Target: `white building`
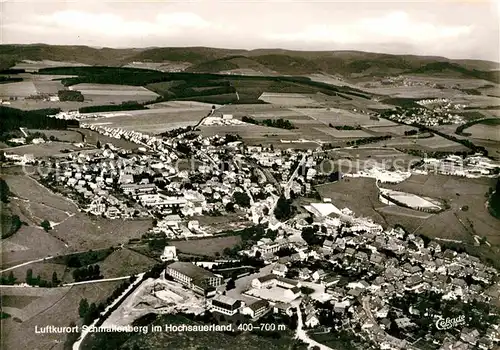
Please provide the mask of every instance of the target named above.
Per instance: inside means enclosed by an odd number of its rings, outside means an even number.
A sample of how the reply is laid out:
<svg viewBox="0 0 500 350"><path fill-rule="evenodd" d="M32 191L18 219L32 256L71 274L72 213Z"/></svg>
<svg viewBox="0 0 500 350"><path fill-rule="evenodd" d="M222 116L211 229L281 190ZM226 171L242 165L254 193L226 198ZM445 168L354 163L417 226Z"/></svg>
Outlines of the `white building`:
<svg viewBox="0 0 500 350"><path fill-rule="evenodd" d="M210 300L209 304L209 308L211 312L215 311L229 316L232 316L236 314L244 304L240 301L225 295L217 294L214 298Z"/></svg>
<svg viewBox="0 0 500 350"><path fill-rule="evenodd" d="M175 260L178 260L176 253L176 247L174 246L165 246L164 249L163 253L160 257L161 261L163 262Z"/></svg>

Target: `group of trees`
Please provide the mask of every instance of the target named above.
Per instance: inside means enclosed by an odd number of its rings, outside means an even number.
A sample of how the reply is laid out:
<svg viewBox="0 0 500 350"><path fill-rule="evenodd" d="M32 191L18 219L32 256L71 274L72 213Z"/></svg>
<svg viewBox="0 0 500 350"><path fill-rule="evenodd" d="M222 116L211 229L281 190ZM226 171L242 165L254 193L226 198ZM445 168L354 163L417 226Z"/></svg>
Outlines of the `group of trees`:
<svg viewBox="0 0 500 350"><path fill-rule="evenodd" d="M35 129L66 129L69 127L79 127L79 122L76 120L70 120L54 118L47 118L47 115L54 115L61 111L60 109L46 109L26 111L18 109L2 106L0 106L0 114L3 118L0 118L0 129L3 133L19 129L19 127L23 127Z"/></svg>
<svg viewBox="0 0 500 350"><path fill-rule="evenodd" d="M58 92L58 96L60 101L71 101L82 102L84 101L84 97L80 91L72 90L59 90Z"/></svg>
<svg viewBox="0 0 500 350"><path fill-rule="evenodd" d="M389 135L384 135L386 136L378 136L368 137L351 141L348 141L347 144L349 146L355 146L373 143L390 139L393 137Z"/></svg>
<svg viewBox="0 0 500 350"><path fill-rule="evenodd" d="M125 101L118 105L108 105L88 106L79 108L79 113L92 113L103 112L118 111L122 111L139 110L148 109L144 105L139 103L136 101Z"/></svg>
<svg viewBox="0 0 500 350"><path fill-rule="evenodd" d="M361 126L358 125L354 126L347 125L335 126L331 123L329 123L329 127L334 128L337 130L343 130L347 131L354 130L360 130L362 129Z"/></svg>
<svg viewBox="0 0 500 350"><path fill-rule="evenodd" d="M247 208L250 207L250 198L247 193L243 192L234 192L233 195L233 199L236 205Z"/></svg>
<svg viewBox="0 0 500 350"><path fill-rule="evenodd" d="M296 128L290 121L282 118L276 119L267 119L260 121L248 116L243 116L242 119L243 122L249 123L257 125L263 125L265 126L278 128L291 130Z"/></svg>
<svg viewBox="0 0 500 350"><path fill-rule="evenodd" d="M315 225L316 226L307 226L302 229L301 236L307 243L307 244L311 246L314 245L322 245L325 239L325 237L317 234L320 230L319 226Z"/></svg>
<svg viewBox="0 0 500 350"><path fill-rule="evenodd" d="M285 221L290 218L293 214L292 200L287 200L284 196L280 196L277 202L276 208L274 210L274 214L277 219L281 221Z"/></svg>
<svg viewBox="0 0 500 350"><path fill-rule="evenodd" d="M28 285L48 288L55 287L59 285L61 281L59 279L56 272L55 271L53 272L51 281L43 280L40 275L37 275L34 279L32 269L28 269L26 273L26 280L25 280Z"/></svg>
<svg viewBox="0 0 500 350"><path fill-rule="evenodd" d="M0 278L0 285L14 285L17 279L14 275L12 271L10 271L6 278L4 275L1 275Z"/></svg>
<svg viewBox="0 0 500 350"><path fill-rule="evenodd" d="M94 265L90 265L87 267L78 268L73 271L73 277L75 281L76 282L92 280L101 279L104 277L100 274L100 268L98 264Z"/></svg>
<svg viewBox="0 0 500 350"><path fill-rule="evenodd" d="M1 178L0 179L0 198L1 202L6 203L8 203L9 202L10 190L5 180Z"/></svg>
<svg viewBox="0 0 500 350"><path fill-rule="evenodd" d="M14 215L10 216L10 227L6 229L1 231L0 234L1 238L6 238L11 236L17 232L22 226L23 225L27 225L27 223L22 221L18 215ZM6 216L5 217L5 219L7 219L7 215L5 215L7 213L3 213L1 214ZM6 212L5 208L4 211ZM4 219L3 217L2 220Z"/></svg>
<svg viewBox="0 0 500 350"><path fill-rule="evenodd" d="M489 209L491 214L497 218L500 219L500 179L498 179L497 182L495 190L491 195L489 201Z"/></svg>
<svg viewBox="0 0 500 350"><path fill-rule="evenodd" d="M40 226L45 230L43 231L47 232L52 229L52 227L49 221L45 219L45 220L40 223Z"/></svg>
<svg viewBox="0 0 500 350"><path fill-rule="evenodd" d="M79 307L79 315L83 320L83 324L86 325L90 325L93 321L95 319L99 316L100 312L104 311L105 307L101 302L98 306L94 303L89 304L87 299L85 299L85 298L80 300Z"/></svg>

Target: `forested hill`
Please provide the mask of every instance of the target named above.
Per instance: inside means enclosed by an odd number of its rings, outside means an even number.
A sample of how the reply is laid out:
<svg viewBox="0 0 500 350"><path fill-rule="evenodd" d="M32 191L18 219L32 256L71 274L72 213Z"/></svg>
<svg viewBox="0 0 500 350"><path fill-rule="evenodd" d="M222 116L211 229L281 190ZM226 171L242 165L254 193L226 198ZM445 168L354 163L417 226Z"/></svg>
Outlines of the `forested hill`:
<svg viewBox="0 0 500 350"><path fill-rule="evenodd" d="M419 74L445 74L452 77L474 77L498 82L498 75L499 63L480 60L449 59L444 57L387 54L355 51L299 51L275 49L238 50L202 47L168 47L117 49L109 48L93 48L85 46L62 46L39 44L32 45L0 45L0 69L6 69L23 60L31 60L38 61L45 60L60 61L92 65L122 66L136 62L146 63L156 63L169 62L186 64L188 72L205 73L215 73L234 70L253 70L264 74L299 75L319 73L336 74L348 77L354 74L363 76L376 75L395 75L408 73Z"/></svg>

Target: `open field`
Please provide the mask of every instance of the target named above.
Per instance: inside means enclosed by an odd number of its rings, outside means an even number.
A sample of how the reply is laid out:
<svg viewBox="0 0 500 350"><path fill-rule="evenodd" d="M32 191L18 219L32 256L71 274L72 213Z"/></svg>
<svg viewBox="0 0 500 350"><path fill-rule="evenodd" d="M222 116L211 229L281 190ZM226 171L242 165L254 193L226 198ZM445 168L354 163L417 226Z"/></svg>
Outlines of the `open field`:
<svg viewBox="0 0 500 350"><path fill-rule="evenodd" d="M191 63L187 62L168 61L158 62L144 62L136 61L127 64L123 67L137 68L144 69L150 69L162 71L166 72L173 71L182 71L191 65Z"/></svg>
<svg viewBox="0 0 500 350"><path fill-rule="evenodd" d="M386 214L390 215L403 216L411 218L420 219L426 219L430 218L433 214L431 214L407 208L396 206L398 205L389 205L389 206L378 208L377 209L378 212L382 213L382 215Z"/></svg>
<svg viewBox="0 0 500 350"><path fill-rule="evenodd" d="M28 129L26 130L28 133L32 133L39 132L44 134L48 137L54 136L57 140L65 142L78 143L83 141L83 139L82 135L75 131L71 130L57 130L35 129Z"/></svg>
<svg viewBox="0 0 500 350"><path fill-rule="evenodd" d="M104 117L89 119L84 122L91 124L104 124L110 127L119 128L154 134L177 128L196 124L200 120L208 114L211 108L201 107L173 107L169 108L156 108L144 110L103 113L98 113Z"/></svg>
<svg viewBox="0 0 500 350"><path fill-rule="evenodd" d="M459 90L449 89L440 89L427 86L381 86L379 87L370 87L372 88L363 87L364 90L370 93L391 97L408 98L417 98L421 99L432 98L446 98L453 99L459 97L467 95Z"/></svg>
<svg viewBox="0 0 500 350"><path fill-rule="evenodd" d="M159 95L143 87L137 86L118 85L106 84L93 84L84 83L80 84L76 84L68 88L71 90L76 90L82 93L86 101L98 104L117 104L128 101L146 102L156 99Z"/></svg>
<svg viewBox="0 0 500 350"><path fill-rule="evenodd" d="M61 151L66 149L71 150L80 149L71 143L61 142L48 142L40 144L31 144L14 147L9 148L5 148L4 151L20 155L28 154L32 154L35 158L42 157L47 157L62 154Z"/></svg>
<svg viewBox="0 0 500 350"><path fill-rule="evenodd" d="M4 98L13 97L26 97L37 94L37 89L32 81L28 81L24 80L26 81L16 82L12 83L0 84L0 97Z"/></svg>
<svg viewBox="0 0 500 350"><path fill-rule="evenodd" d="M91 144L96 145L98 140L102 145L110 143L117 147L129 150L137 149L140 145L134 143L130 141L123 139L119 139L103 135L98 133L98 132L87 129L77 128L79 129L71 129L78 133L84 137L84 141Z"/></svg>
<svg viewBox="0 0 500 350"><path fill-rule="evenodd" d="M2 288L2 296L8 296L8 302L20 307L9 307L8 313L13 316L6 320L2 320L2 345L7 348L20 349L61 350L65 349L64 344L67 335L55 333L35 334L35 326L41 327L46 325L67 326L72 322L79 323L78 306L81 299L86 298L89 303L98 303L105 300L122 281L114 281L68 287L45 289L47 288ZM26 297L32 298L33 302L23 306L27 302Z"/></svg>
<svg viewBox="0 0 500 350"><path fill-rule="evenodd" d="M346 125L352 126L359 125L364 127L375 126L393 126L398 124L387 120L371 120L369 115L352 112L345 110L333 108L325 109L327 108L292 108L293 111L304 114L317 121L327 125L330 123L335 126Z"/></svg>
<svg viewBox="0 0 500 350"><path fill-rule="evenodd" d="M476 124L464 130L465 133L470 133L473 138L490 140L493 141L500 141L500 124L492 125ZM500 122L500 118L499 121Z"/></svg>
<svg viewBox="0 0 500 350"><path fill-rule="evenodd" d="M101 272L105 278L109 278L118 277L136 274L146 271L152 268L157 262L153 259L147 257L138 253L125 248L115 251L105 258L105 260L99 263Z"/></svg>
<svg viewBox="0 0 500 350"><path fill-rule="evenodd" d="M412 130L417 130L419 129L410 126L404 125L399 125L395 126L371 126L367 128L370 131L387 134L391 134L399 136L404 136L404 132Z"/></svg>
<svg viewBox="0 0 500 350"><path fill-rule="evenodd" d="M322 198L331 198L333 204L339 209L348 208L354 212L356 216L372 218L375 222L384 225L386 224L384 218L377 212L377 208L387 206L378 199L378 191L375 183L375 179L369 178L346 178L334 183L319 185L315 187Z"/></svg>
<svg viewBox="0 0 500 350"><path fill-rule="evenodd" d="M258 99L274 105L291 106L318 105L318 102L308 96L303 94L291 93L274 93L264 92Z"/></svg>
<svg viewBox="0 0 500 350"><path fill-rule="evenodd" d="M241 242L240 236L225 236L223 237L219 237L203 239L183 241L171 241L170 244L176 247L178 251L184 253L188 254L205 255L209 255L214 256L217 252L221 254L225 248L230 248L237 244Z"/></svg>
<svg viewBox="0 0 500 350"><path fill-rule="evenodd" d="M37 71L40 69L52 67L60 67L83 66L87 66L85 64L74 62L57 61L47 60L37 61L29 60L24 60L16 64L13 68L16 69L23 69L28 72L32 72Z"/></svg>
<svg viewBox="0 0 500 350"><path fill-rule="evenodd" d="M368 137L372 136L372 135L362 130L338 130L334 128L326 127L322 127L318 128L315 128L315 129L324 133L332 136L335 138L361 138Z"/></svg>
<svg viewBox="0 0 500 350"><path fill-rule="evenodd" d="M409 229L417 229L421 225L417 232L433 237L448 238L468 241L472 239L471 235L475 234L487 238L492 245L500 245L500 221L492 217L488 212L484 204L486 200L485 195L489 188L494 185L494 179L473 179L440 175L412 175L408 180L396 185L386 185L386 187L427 197L438 198L445 201L450 208L444 212L436 215L424 222L408 221ZM460 210L465 206L469 207L467 211Z"/></svg>
<svg viewBox="0 0 500 350"><path fill-rule="evenodd" d="M57 264L50 261L52 260L47 260L47 261L26 265L16 268L5 273L5 276L12 271L16 279L16 283L24 283L25 281L27 271L30 269L32 270L34 279L38 274L44 280L51 281L52 279L53 272L56 272L59 280L65 283L73 282L73 278L71 274L71 270L62 264Z"/></svg>

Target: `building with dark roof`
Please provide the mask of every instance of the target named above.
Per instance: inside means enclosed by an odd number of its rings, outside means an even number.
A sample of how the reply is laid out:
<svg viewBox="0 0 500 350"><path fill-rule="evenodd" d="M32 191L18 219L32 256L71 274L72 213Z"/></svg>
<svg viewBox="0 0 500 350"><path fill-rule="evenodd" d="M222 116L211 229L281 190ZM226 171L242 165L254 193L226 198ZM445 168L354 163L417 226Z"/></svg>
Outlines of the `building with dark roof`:
<svg viewBox="0 0 500 350"><path fill-rule="evenodd" d="M265 314L268 310L270 310L269 302L265 300L259 300L243 308L242 313L248 315L253 319L256 319L260 317Z"/></svg>
<svg viewBox="0 0 500 350"><path fill-rule="evenodd" d="M165 271L167 275L171 276L176 281L194 290L195 292L206 296L215 294L215 287L216 287L222 284L222 277L216 275L209 271L195 265L189 262L175 262L169 265L168 265Z"/></svg>
<svg viewBox="0 0 500 350"><path fill-rule="evenodd" d="M225 314L231 316L237 313L243 304L238 300L225 295L217 294L210 302L210 311L214 311Z"/></svg>

